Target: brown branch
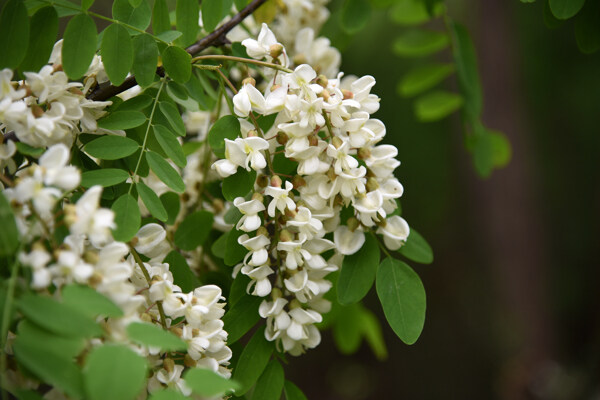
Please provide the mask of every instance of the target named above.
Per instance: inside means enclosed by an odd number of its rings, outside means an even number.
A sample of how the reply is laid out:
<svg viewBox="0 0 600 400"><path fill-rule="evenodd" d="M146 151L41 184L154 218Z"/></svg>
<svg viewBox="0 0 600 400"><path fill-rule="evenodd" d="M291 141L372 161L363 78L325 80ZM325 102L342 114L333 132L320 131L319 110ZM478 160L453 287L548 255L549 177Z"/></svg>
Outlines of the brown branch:
<svg viewBox="0 0 600 400"><path fill-rule="evenodd" d="M186 51L192 55L194 55L214 45L222 45L228 43L225 35L232 29L244 20L247 16L251 14L263 4L267 0L254 0L231 19L209 34L187 48ZM121 85L115 86L108 83L97 86L88 96L89 99L96 101L101 101L105 100L137 85L136 77L132 75L125 80ZM156 73L163 78L164 75L164 67L158 67Z"/></svg>

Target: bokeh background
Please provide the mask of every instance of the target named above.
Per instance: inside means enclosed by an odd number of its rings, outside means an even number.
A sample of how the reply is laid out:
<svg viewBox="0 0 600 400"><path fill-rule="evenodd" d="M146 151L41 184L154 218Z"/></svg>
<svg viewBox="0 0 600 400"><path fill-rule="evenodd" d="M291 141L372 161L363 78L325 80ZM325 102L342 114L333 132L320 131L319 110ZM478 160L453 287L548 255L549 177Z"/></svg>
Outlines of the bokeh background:
<svg viewBox="0 0 600 400"><path fill-rule="evenodd" d="M326 333L320 348L292 361L285 371L313 399L553 399L600 399L600 145L600 54L582 55L576 47L572 21L550 30L543 21L544 0L527 5L515 0L446 1L451 17L468 27L477 50L484 93L484 125L505 133L512 143L512 161L485 181L477 176L464 143L459 114L436 123L419 123L414 117L412 100L401 98L396 91L398 79L415 63L393 55L390 43L403 28L393 24L385 11L374 12L369 25L352 39L334 38L333 42L344 49L342 70L359 75L372 74L378 81L373 91L382 97L380 112L374 115L387 125L386 140L398 147L402 164L396 171L406 190L402 200L404 218L427 238L436 253L433 265L411 263L424 282L428 298L427 315L423 334L414 346L403 345L386 325L383 329L390 356L385 362L377 361L365 343L353 357L338 354L330 334ZM384 320L374 290L368 296L366 304ZM446 86L456 91L456 80L451 77ZM441 52L440 59L449 59L449 54Z"/></svg>

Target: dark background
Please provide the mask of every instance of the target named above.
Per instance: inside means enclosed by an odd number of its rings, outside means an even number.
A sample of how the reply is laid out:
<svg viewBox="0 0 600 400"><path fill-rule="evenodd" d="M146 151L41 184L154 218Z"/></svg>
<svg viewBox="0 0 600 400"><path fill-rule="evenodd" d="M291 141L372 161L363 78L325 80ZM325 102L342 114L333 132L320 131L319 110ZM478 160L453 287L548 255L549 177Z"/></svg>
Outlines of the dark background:
<svg viewBox="0 0 600 400"><path fill-rule="evenodd" d="M312 399L600 399L600 264L597 259L600 242L600 54L582 55L576 47L572 20L553 30L544 26L542 0L528 5L515 0L447 1L450 16L469 28L477 51L484 93L484 125L506 133L514 150L510 164L484 181L476 175L464 139L458 114L437 123L418 123L412 112L413 102L396 95L396 83L415 61L402 59L391 54L391 42L404 28L393 24L383 11L374 13L368 26L348 42L337 40L337 44L345 45L342 70L358 75L371 74L378 80L373 92L381 96L381 109L375 116L387 125L387 141L398 146L401 164L396 173L406 189L402 201L404 218L427 238L436 253L433 265L411 263L424 282L428 298L427 317L423 334L414 346L404 345L386 325L383 330L390 353L388 361L378 362L365 343L354 357L339 355L328 332L319 348L291 361L285 371ZM366 305L384 319L373 289ZM456 90L455 76L446 82L447 89ZM442 52L439 58L449 60L448 51Z"/></svg>

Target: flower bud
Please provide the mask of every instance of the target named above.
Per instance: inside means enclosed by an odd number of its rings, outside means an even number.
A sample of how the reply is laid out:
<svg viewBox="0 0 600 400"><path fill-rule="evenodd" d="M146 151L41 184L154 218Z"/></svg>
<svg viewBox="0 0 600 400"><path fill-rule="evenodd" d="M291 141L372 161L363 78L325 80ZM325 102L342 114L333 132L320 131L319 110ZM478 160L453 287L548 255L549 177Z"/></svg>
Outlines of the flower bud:
<svg viewBox="0 0 600 400"><path fill-rule="evenodd" d="M328 81L327 77L321 74L316 79L316 83L324 88L326 88L328 85Z"/></svg>
<svg viewBox="0 0 600 400"><path fill-rule="evenodd" d="M95 264L99 261L99 257L97 252L93 251L87 251L83 253L83 258L87 263L91 264Z"/></svg>
<svg viewBox="0 0 600 400"><path fill-rule="evenodd" d="M343 145L343 140L336 136L335 135L332 139L332 143L335 148L338 149Z"/></svg>
<svg viewBox="0 0 600 400"><path fill-rule="evenodd" d="M242 85L251 84L249 85L255 86L256 84L256 83L255 79L250 76L242 80Z"/></svg>
<svg viewBox="0 0 600 400"><path fill-rule="evenodd" d="M371 155L371 153L370 149L363 147L358 150L357 155L359 159L364 160L368 159Z"/></svg>
<svg viewBox="0 0 600 400"><path fill-rule="evenodd" d="M334 181L337 177L337 175L336 175L333 167L330 167L326 174L330 180L330 181Z"/></svg>
<svg viewBox="0 0 600 400"><path fill-rule="evenodd" d="M344 100L349 99L353 99L354 95L353 92L350 91L345 89L342 89L343 98Z"/></svg>
<svg viewBox="0 0 600 400"><path fill-rule="evenodd" d="M256 192L252 194L252 200L257 200L261 202L265 201L264 200L263 194Z"/></svg>
<svg viewBox="0 0 600 400"><path fill-rule="evenodd" d="M145 312L140 315L140 319L144 322L152 323L152 317L147 313Z"/></svg>
<svg viewBox="0 0 600 400"><path fill-rule="evenodd" d="M296 299L294 299L290 301L289 306L290 310L301 307L301 303Z"/></svg>
<svg viewBox="0 0 600 400"><path fill-rule="evenodd" d="M291 210L286 208L284 213L286 217L291 218L295 218L297 214L295 210Z"/></svg>
<svg viewBox="0 0 600 400"><path fill-rule="evenodd" d="M371 177L370 176L367 180L367 182L366 187L368 192L371 192L376 190L379 188L379 184L376 179L377 178Z"/></svg>
<svg viewBox="0 0 600 400"><path fill-rule="evenodd" d="M277 43L270 46L270 55L273 59L277 59L283 52L284 48L281 44Z"/></svg>
<svg viewBox="0 0 600 400"><path fill-rule="evenodd" d="M295 175L292 179L291 183L292 182L294 189L298 189L298 188L306 185L306 180L302 177L299 175Z"/></svg>
<svg viewBox="0 0 600 400"><path fill-rule="evenodd" d="M324 88L318 96L323 98L326 103L330 98L330 94L328 90Z"/></svg>
<svg viewBox="0 0 600 400"><path fill-rule="evenodd" d="M311 146L318 146L318 141L319 139L317 135L316 134L312 134L308 136L309 144Z"/></svg>
<svg viewBox="0 0 600 400"><path fill-rule="evenodd" d="M44 114L44 110L39 106L35 104L31 106L31 111L35 118L39 118L43 116Z"/></svg>
<svg viewBox="0 0 600 400"><path fill-rule="evenodd" d="M188 367L192 368L196 367L197 363L189 354L186 354L184 357L184 365Z"/></svg>
<svg viewBox="0 0 600 400"><path fill-rule="evenodd" d="M348 228L349 229L353 232L359 227L359 223L358 219L354 217L351 217L347 220L347 224Z"/></svg>
<svg viewBox="0 0 600 400"><path fill-rule="evenodd" d="M260 175L257 179L257 181L256 182L259 187L264 188L268 186L269 182L269 177L266 175Z"/></svg>
<svg viewBox="0 0 600 400"><path fill-rule="evenodd" d="M285 145L288 142L289 138L287 134L283 132L278 132L277 135L276 141L281 145Z"/></svg>
<svg viewBox="0 0 600 400"><path fill-rule="evenodd" d="M178 337L182 337L183 333L183 329L178 327L172 327L168 329L170 330L169 331L178 336Z"/></svg>
<svg viewBox="0 0 600 400"><path fill-rule="evenodd" d="M304 54L297 54L293 57L293 61L294 65L299 65L308 63L307 62L307 60Z"/></svg>
<svg viewBox="0 0 600 400"><path fill-rule="evenodd" d="M264 226L260 226L257 231L257 236L262 235L268 237L270 236L268 230Z"/></svg>
<svg viewBox="0 0 600 400"><path fill-rule="evenodd" d="M293 239L293 234L289 231L286 229L282 229L279 236L279 240L283 242L292 241Z"/></svg>
<svg viewBox="0 0 600 400"><path fill-rule="evenodd" d="M215 199L212 201L212 205L214 209L217 214L224 210L224 202L220 199Z"/></svg>
<svg viewBox="0 0 600 400"><path fill-rule="evenodd" d="M280 188L282 184L282 181L280 177L276 175L275 175L271 178L270 182L270 186Z"/></svg>
<svg viewBox="0 0 600 400"><path fill-rule="evenodd" d="M247 136L248 137L258 137L258 135L257 131L253 129L253 130L248 131Z"/></svg>
<svg viewBox="0 0 600 400"><path fill-rule="evenodd" d="M102 283L103 279L103 276L99 273L96 271L94 271L92 275L88 278L88 285L94 288L95 288Z"/></svg>
<svg viewBox="0 0 600 400"><path fill-rule="evenodd" d="M173 371L175 365L174 361L170 358L165 358L163 361L163 368L169 373Z"/></svg>

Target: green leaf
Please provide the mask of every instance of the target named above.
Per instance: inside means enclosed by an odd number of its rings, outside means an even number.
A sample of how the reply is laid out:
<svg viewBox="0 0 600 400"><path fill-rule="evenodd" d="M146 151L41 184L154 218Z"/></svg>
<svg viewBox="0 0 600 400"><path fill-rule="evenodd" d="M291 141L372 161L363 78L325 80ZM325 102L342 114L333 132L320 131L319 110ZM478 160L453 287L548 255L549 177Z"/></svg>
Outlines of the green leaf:
<svg viewBox="0 0 600 400"><path fill-rule="evenodd" d="M149 3L145 0L142 1L138 7L132 7L128 0L115 0L112 7L112 13L114 18L125 23L141 30L146 30L150 23L152 16L152 14ZM126 29L133 35L140 33L129 28Z"/></svg>
<svg viewBox="0 0 600 400"><path fill-rule="evenodd" d="M265 23L269 24L273 21L279 10L279 8L277 0L268 0L252 14L257 24Z"/></svg>
<svg viewBox="0 0 600 400"><path fill-rule="evenodd" d="M235 392L235 396L241 396L247 392L255 383L267 365L273 351L273 344L267 341L264 335L265 328L263 326L256 331L242 352L233 373L233 379L239 383L240 387Z"/></svg>
<svg viewBox="0 0 600 400"><path fill-rule="evenodd" d="M361 343L362 335L362 322L359 317L360 307L356 304L349 305L351 306L340 307L335 319L332 332L335 343L340 353L348 355L355 353L358 349ZM376 270L377 263L373 269ZM368 265L362 265L362 267L366 267Z"/></svg>
<svg viewBox="0 0 600 400"><path fill-rule="evenodd" d="M252 400L279 400L281 396L284 384L284 371L280 363L276 360L271 360L259 378L255 386L252 396Z"/></svg>
<svg viewBox="0 0 600 400"><path fill-rule="evenodd" d="M31 146L22 142L17 142L16 145L18 152L24 155L30 156L35 158L39 158L45 151L45 148L40 148Z"/></svg>
<svg viewBox="0 0 600 400"><path fill-rule="evenodd" d="M222 0L202 0L202 17L203 27L206 32L210 32L214 30L219 22L222 20Z"/></svg>
<svg viewBox="0 0 600 400"><path fill-rule="evenodd" d="M432 249L425 239L413 228L411 228L410 233L405 244L398 250L400 254L413 261L424 264L428 264L432 263L434 258Z"/></svg>
<svg viewBox="0 0 600 400"><path fill-rule="evenodd" d="M129 99L118 106L118 111L141 111L147 108L152 104L154 100L150 95L141 94L136 96ZM135 37L134 40L141 36L140 35Z"/></svg>
<svg viewBox="0 0 600 400"><path fill-rule="evenodd" d="M89 15L85 14L79 14L72 18L68 23L65 30L63 38L62 55L62 63L63 69L67 76L73 80L79 79L86 73L96 52L97 32L95 23Z"/></svg>
<svg viewBox="0 0 600 400"><path fill-rule="evenodd" d="M380 252L377 240L372 234L365 234L366 238L364 245L354 254L345 256L342 265L337 283L337 295L338 301L342 304L346 304L355 303L359 301L366 295L373 284L380 258Z"/></svg>
<svg viewBox="0 0 600 400"><path fill-rule="evenodd" d="M0 257L8 256L14 253L17 249L19 245L19 234L13 212L8 201L2 192L0 192L0 226L3 226L0 230Z"/></svg>
<svg viewBox="0 0 600 400"><path fill-rule="evenodd" d="M66 360L71 360L75 357L80 354L87 344L86 339L79 337L80 338L65 337L54 334L38 326L27 320L23 320L19 323L17 335L22 338L25 342L35 342L45 345L46 351L54 357L58 358L62 358Z"/></svg>
<svg viewBox="0 0 600 400"><path fill-rule="evenodd" d="M141 125L146 122L146 116L142 112L136 111L116 111L98 120L98 127L110 130L124 130L134 128Z"/></svg>
<svg viewBox="0 0 600 400"><path fill-rule="evenodd" d="M480 133L475 135L473 139L473 160L476 171L482 177L489 177L492 171L494 165L493 162L493 150L491 138L485 128L481 125L480 129Z"/></svg>
<svg viewBox="0 0 600 400"><path fill-rule="evenodd" d="M163 351L183 351L187 350L187 343L174 334L161 328L162 327L147 323L134 322L128 325L126 329L128 337L135 342L145 346L159 348Z"/></svg>
<svg viewBox="0 0 600 400"><path fill-rule="evenodd" d="M291 381L285 380L284 387L284 391L286 399L287 400L307 400L307 398L301 390L293 383Z"/></svg>
<svg viewBox="0 0 600 400"><path fill-rule="evenodd" d="M153 9L152 28L155 35L167 31L171 29L168 6L166 0L155 0Z"/></svg>
<svg viewBox="0 0 600 400"><path fill-rule="evenodd" d="M123 158L136 152L140 147L138 143L132 139L120 136L106 135L93 140L85 145L84 150L85 152L94 157L105 160L115 160Z"/></svg>
<svg viewBox="0 0 600 400"><path fill-rule="evenodd" d="M47 6L40 9L32 16L30 25L31 31L29 37L29 42L26 55L19 67L20 71L39 71L43 66L47 64L57 38L58 30L58 15L54 7ZM5 36L0 36L0 40Z"/></svg>
<svg viewBox="0 0 600 400"><path fill-rule="evenodd" d="M600 24L597 22L600 21L600 3L597 1L588 1L582 11L577 17L575 21L575 35L577 44L581 52L585 54L592 54L600 49Z"/></svg>
<svg viewBox="0 0 600 400"><path fill-rule="evenodd" d="M362 307L361 311L359 314L359 322L362 328L363 334L366 340L374 354L379 361L385 360L388 356L388 354L382 332L382 328L380 323L376 316L369 310Z"/></svg>
<svg viewBox="0 0 600 400"><path fill-rule="evenodd" d="M217 257L222 259L224 258L227 251L227 239L229 232L227 232L223 234L216 240L215 240L211 246L211 251L213 255ZM229 300L230 305L231 305L231 301Z"/></svg>
<svg viewBox="0 0 600 400"><path fill-rule="evenodd" d="M549 0L549 6L554 16L558 19L563 20L568 19L576 15L580 11L584 4L586 0Z"/></svg>
<svg viewBox="0 0 600 400"><path fill-rule="evenodd" d="M182 34L181 32L172 30L168 30L170 31L164 31L157 35L157 37L164 41L168 43L171 43L181 36Z"/></svg>
<svg viewBox="0 0 600 400"><path fill-rule="evenodd" d="M196 394L205 397L221 397L226 393L237 389L240 386L234 381L223 377L210 370L202 368L191 368L185 374L184 379L188 387Z"/></svg>
<svg viewBox="0 0 600 400"><path fill-rule="evenodd" d="M73 398L82 398L84 394L81 371L78 366L71 360L66 357L62 357L56 354L48 348L48 342L42 342L37 340L37 338L18 335L13 345L15 356L19 363L24 366L43 381L63 391Z"/></svg>
<svg viewBox="0 0 600 400"><path fill-rule="evenodd" d="M29 19L26 6L22 0L9 0L4 6L0 15L0 55L0 68L7 68L14 69L23 61L27 53L28 44L30 40Z"/></svg>
<svg viewBox="0 0 600 400"><path fill-rule="evenodd" d="M550 9L549 3L546 1L544 2L543 11L543 19L545 24L549 29L553 29L557 28L562 25L566 21L557 19L552 13Z"/></svg>
<svg viewBox="0 0 600 400"><path fill-rule="evenodd" d="M423 285L418 275L406 264L392 258L386 258L378 268L376 284L377 293L383 308L386 319L395 333L403 342L410 345L415 343L422 331L424 325L426 305L426 297Z"/></svg>
<svg viewBox="0 0 600 400"><path fill-rule="evenodd" d="M437 3L433 8L432 16L428 11L424 1L420 0L398 0L395 4L391 11L391 19L398 24L407 26L414 25L418 25L427 22L433 17L439 16L443 13L444 7L441 3Z"/></svg>
<svg viewBox="0 0 600 400"><path fill-rule="evenodd" d="M129 174L125 171L120 169L108 168L103 169L93 170L83 172L81 178L81 186L88 188L95 185L100 185L104 187L112 186L123 182L129 178Z"/></svg>
<svg viewBox="0 0 600 400"><path fill-rule="evenodd" d="M166 223L168 225L173 225L176 219L180 209L180 200L179 196L175 193L171 192L166 192L161 195L160 198L162 204L167 212L168 217Z"/></svg>
<svg viewBox="0 0 600 400"><path fill-rule="evenodd" d="M113 204L111 208L115 214L114 221L117 227L112 232L116 241L127 242L133 238L140 228L141 222L141 217L137 201L130 194L126 193L118 198Z"/></svg>
<svg viewBox="0 0 600 400"><path fill-rule="evenodd" d="M204 243L211 231L213 222L213 215L211 212L204 210L200 210L186 216L179 226L174 236L174 241L175 245L184 250L190 251L195 249Z"/></svg>
<svg viewBox="0 0 600 400"><path fill-rule="evenodd" d="M198 278L191 270L187 263L186 258L177 251L173 249L165 258L162 262L169 264L171 272L173 276L174 283L180 287L185 294L192 291L201 285L201 284Z"/></svg>
<svg viewBox="0 0 600 400"><path fill-rule="evenodd" d="M137 191L144 204L152 216L164 222L168 219L168 214L159 198L154 191L141 181L136 184Z"/></svg>
<svg viewBox="0 0 600 400"><path fill-rule="evenodd" d="M256 171L252 170L248 171L243 168L238 168L238 171L234 175L224 178L222 187L223 195L227 200L232 201L237 197L245 197L254 188L254 184L256 180Z"/></svg>
<svg viewBox="0 0 600 400"><path fill-rule="evenodd" d="M173 80L179 83L185 83L190 79L192 67L191 66L191 55L181 47L173 46L168 46L162 53L163 64L166 72Z"/></svg>
<svg viewBox="0 0 600 400"><path fill-rule="evenodd" d="M342 8L340 21L342 29L347 33L353 34L363 29L369 20L371 13L371 6L367 0L346 0Z"/></svg>
<svg viewBox="0 0 600 400"><path fill-rule="evenodd" d="M240 134L240 124L237 118L231 114L218 119L211 128L208 134L208 142L215 155L220 158L225 158L225 139L235 140Z"/></svg>
<svg viewBox="0 0 600 400"><path fill-rule="evenodd" d="M512 154L511 146L509 141L504 134L500 132L492 131L488 131L490 138L492 146L492 155L493 163L494 167L499 168L505 167L510 161Z"/></svg>
<svg viewBox="0 0 600 400"><path fill-rule="evenodd" d="M134 8L139 6L143 0L128 0L131 6L134 7Z"/></svg>
<svg viewBox="0 0 600 400"><path fill-rule="evenodd" d="M18 308L28 320L45 329L56 334L68 337L87 337L98 336L102 334L101 328L97 325L93 319L83 314L76 309L68 305L60 303L51 298L30 294L26 294L18 300L17 305Z"/></svg>
<svg viewBox="0 0 600 400"><path fill-rule="evenodd" d="M395 54L404 57L418 57L427 56L437 52L447 47L449 43L449 39L447 35L440 32L418 29L414 29L404 33L395 40L393 44L393 50Z"/></svg>
<svg viewBox="0 0 600 400"><path fill-rule="evenodd" d="M224 263L227 265L232 266L236 264L242 260L248 251L242 246L238 243L238 239L244 232L239 231L232 229L229 233L227 239L227 251L224 258Z"/></svg>
<svg viewBox="0 0 600 400"><path fill-rule="evenodd" d="M117 86L122 84L133 64L133 45L128 31L121 25L116 23L108 26L103 34L101 49L102 61L106 72L112 84Z"/></svg>
<svg viewBox="0 0 600 400"><path fill-rule="evenodd" d="M263 299L255 296L245 295L242 301L237 301L229 311L223 316L224 328L228 333L227 343L230 344L234 343L246 334L260 319L258 312L259 307Z"/></svg>
<svg viewBox="0 0 600 400"><path fill-rule="evenodd" d="M159 107L162 112L177 135L182 137L186 135L186 129L180 113L176 106L170 103L166 102L160 102Z"/></svg>
<svg viewBox="0 0 600 400"><path fill-rule="evenodd" d="M161 180L171 189L178 193L183 193L185 190L185 185L180 175L166 160L156 153L149 151L146 154L146 158L150 168L156 175Z"/></svg>
<svg viewBox="0 0 600 400"><path fill-rule="evenodd" d="M420 96L415 102L415 113L418 119L423 122L430 122L439 120L444 118L456 111L463 105L463 98L459 95L455 93L439 90Z"/></svg>
<svg viewBox="0 0 600 400"><path fill-rule="evenodd" d="M61 292L63 301L66 304L79 311L83 314L89 317L96 317L100 315L110 317L119 317L123 316L123 311L109 299L100 293L88 286L84 286L72 284L62 288Z"/></svg>
<svg viewBox="0 0 600 400"><path fill-rule="evenodd" d="M237 207L230 207L230 209L225 213L224 217L224 221L229 224L237 224L237 222L241 219L243 215L239 210Z"/></svg>
<svg viewBox="0 0 600 400"><path fill-rule="evenodd" d="M442 81L455 71L453 64L431 64L415 68L406 74L399 83L398 88L398 93L404 97L410 97L430 89Z"/></svg>
<svg viewBox="0 0 600 400"><path fill-rule="evenodd" d="M183 400L190 399L186 396L185 396L180 392L174 390L168 389L164 389L166 390L162 390L152 393L150 400Z"/></svg>
<svg viewBox="0 0 600 400"><path fill-rule="evenodd" d="M198 0L177 0L176 7L176 29L182 33L182 35L178 40L177 44L183 47L187 47L196 41L199 29L199 17L198 19L200 8ZM202 4L204 10L204 3L209 0L203 0Z"/></svg>
<svg viewBox="0 0 600 400"><path fill-rule="evenodd" d="M145 389L147 365L146 359L142 357L124 345L105 344L93 349L87 357L85 366L83 370L84 376L84 383L88 400L129 400L134 399Z"/></svg>
<svg viewBox="0 0 600 400"><path fill-rule="evenodd" d="M168 129L161 125L154 125L153 129L155 136L161 147L167 155L177 166L181 168L185 167L187 161L182 149L181 145L174 135Z"/></svg>
<svg viewBox="0 0 600 400"><path fill-rule="evenodd" d="M95 0L82 0L81 3L81 7L83 10L87 10L93 5L94 1Z"/></svg>
<svg viewBox="0 0 600 400"><path fill-rule="evenodd" d="M477 64L477 60L474 45L467 30L462 25L452 22L451 27L454 39L453 54L458 79L461 92L465 100L465 110L470 118L474 120L479 118L482 108L482 91Z"/></svg>
<svg viewBox="0 0 600 400"><path fill-rule="evenodd" d="M153 83L158 61L158 47L154 39L148 34L144 33L136 36L133 40L134 56L133 66L132 70L135 76L137 83L144 88L149 86Z"/></svg>

